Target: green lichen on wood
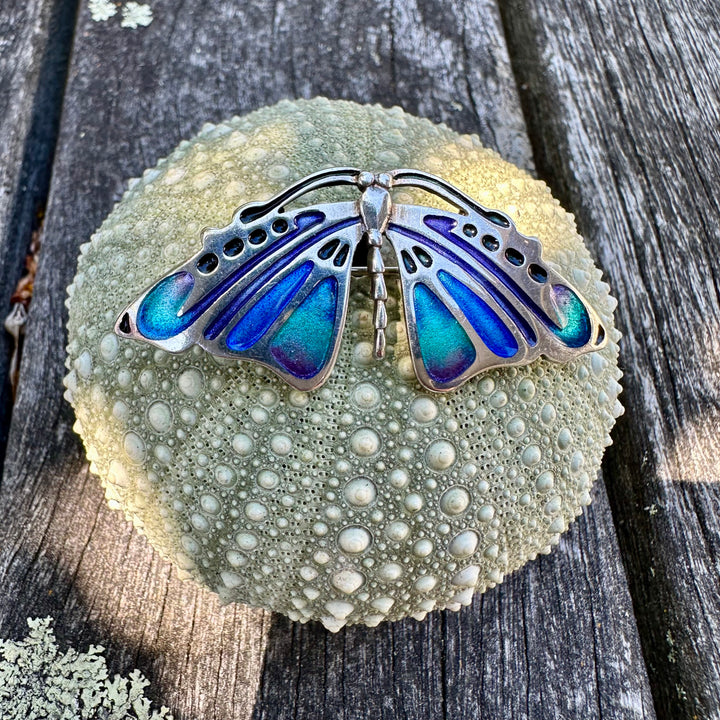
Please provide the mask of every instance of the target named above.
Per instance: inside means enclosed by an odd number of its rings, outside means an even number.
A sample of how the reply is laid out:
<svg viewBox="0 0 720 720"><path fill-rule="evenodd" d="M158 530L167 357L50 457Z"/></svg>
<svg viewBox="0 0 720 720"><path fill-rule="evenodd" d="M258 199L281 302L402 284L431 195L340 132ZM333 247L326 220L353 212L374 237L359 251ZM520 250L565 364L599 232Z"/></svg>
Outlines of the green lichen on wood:
<svg viewBox="0 0 720 720"><path fill-rule="evenodd" d="M27 637L20 641L0 640L0 717L4 720L138 720L173 720L167 708L154 709L143 693L150 682L136 669L126 677L116 675L110 679L102 646L90 646L85 653L70 648L63 652L57 645L51 618L37 619L29 618L27 622L30 629Z"/></svg>

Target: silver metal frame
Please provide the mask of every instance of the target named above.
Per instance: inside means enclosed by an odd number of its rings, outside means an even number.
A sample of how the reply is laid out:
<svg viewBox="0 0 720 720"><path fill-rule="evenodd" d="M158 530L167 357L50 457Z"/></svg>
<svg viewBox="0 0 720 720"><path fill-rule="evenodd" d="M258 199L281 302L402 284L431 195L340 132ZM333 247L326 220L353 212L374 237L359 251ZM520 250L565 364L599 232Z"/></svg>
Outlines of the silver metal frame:
<svg viewBox="0 0 720 720"><path fill-rule="evenodd" d="M543 262L541 241L520 234L508 216L484 207L442 179L418 170L402 169L376 174L349 168L332 168L307 176L265 202L251 202L239 208L228 226L203 232L203 249L152 285L119 314L115 327L117 335L145 341L172 352L181 352L196 343L215 355L251 360L267 366L295 388L308 391L323 385L336 361L346 317L351 276L364 268L352 267L353 254L362 241L368 248L366 273L371 276L376 358L384 357L387 320L385 274L398 273L400 277L406 326L414 368L419 382L429 390L440 392L452 390L480 372L494 367L527 364L541 355L560 362L603 347L608 341L597 314L568 281ZM337 282L337 303L331 339L331 350L321 371L310 378L297 378L273 359L268 348L274 335L323 278L334 277ZM437 294L470 338L477 356L462 375L445 384L432 380L424 366L416 325L413 291L419 281ZM195 282L177 317L181 318L188 312L200 314L189 326L176 335L162 340L147 339L137 328L137 313L148 294L164 279L179 272L191 273ZM314 266L299 291L252 345L243 351L230 351L225 342L239 313L249 312L270 287L311 259ZM516 355L506 360L490 352L452 297L437 280L438 270L450 272L500 315L520 346ZM550 286L562 283L582 299L592 326L589 342L577 349L565 345L541 322L538 310L558 326L564 321L552 299ZM357 200L318 204L290 210L287 206L313 190L344 185L356 187L361 193ZM409 186L427 191L456 208L456 212L423 206L392 203L392 189ZM528 343L519 326L507 316L510 305L538 337L534 346ZM445 222L452 236L443 236L423 222L429 213ZM219 260L212 272L205 274L198 269L198 261L210 252ZM385 239L391 244L397 259L396 267L386 267L381 253ZM237 257L224 257L223 248L233 238L240 239L243 249ZM503 258L508 247L520 252L525 260L518 268ZM532 263L546 272L546 282L534 281L527 270ZM514 291L480 260L479 252L508 279ZM499 243L496 251L486 250L480 239L489 235ZM429 268L417 261L418 246L432 259ZM476 231L475 238L463 237L460 229L470 224ZM403 260L404 252L416 259L411 273ZM250 240L256 232L264 240L254 245ZM277 229L284 222L288 227L280 233Z"/></svg>

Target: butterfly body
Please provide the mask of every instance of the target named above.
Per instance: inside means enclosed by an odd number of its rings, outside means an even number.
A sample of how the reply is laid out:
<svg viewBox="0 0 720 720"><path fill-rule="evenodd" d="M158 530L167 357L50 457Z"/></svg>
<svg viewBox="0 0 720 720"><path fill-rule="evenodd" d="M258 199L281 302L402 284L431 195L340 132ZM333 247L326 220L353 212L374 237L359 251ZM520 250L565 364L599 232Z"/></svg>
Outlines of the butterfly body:
<svg viewBox="0 0 720 720"><path fill-rule="evenodd" d="M174 353L196 344L217 355L261 362L297 389L310 390L323 384L331 372L338 353L345 320L355 251L362 242L367 248L367 272L371 277L376 358L385 355L388 299L383 245L388 241L396 255L407 330L417 380L432 391L451 390L484 370L497 366L525 364L542 355L561 362L603 346L607 338L596 314L571 285L543 261L540 241L520 234L506 215L483 207L446 182L417 170L401 170L375 175L353 169L333 169L310 175L266 202L242 206L227 227L205 231L202 250L146 290L120 314L115 329L119 335L143 340ZM286 207L312 190L340 185L354 186L361 192L357 200L315 204L291 210ZM456 212L425 206L393 203L392 188L412 186L432 193L456 208Z"/></svg>

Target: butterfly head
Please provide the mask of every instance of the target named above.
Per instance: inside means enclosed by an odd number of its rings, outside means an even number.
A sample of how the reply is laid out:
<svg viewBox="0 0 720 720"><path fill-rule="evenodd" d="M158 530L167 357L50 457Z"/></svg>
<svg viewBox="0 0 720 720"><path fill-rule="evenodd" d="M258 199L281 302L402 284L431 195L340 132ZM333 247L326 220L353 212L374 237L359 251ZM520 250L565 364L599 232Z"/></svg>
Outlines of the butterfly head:
<svg viewBox="0 0 720 720"><path fill-rule="evenodd" d="M356 182L359 188L363 190L372 186L377 186L388 190L392 188L393 184L393 173L384 172L375 174L367 171L362 171L357 176Z"/></svg>

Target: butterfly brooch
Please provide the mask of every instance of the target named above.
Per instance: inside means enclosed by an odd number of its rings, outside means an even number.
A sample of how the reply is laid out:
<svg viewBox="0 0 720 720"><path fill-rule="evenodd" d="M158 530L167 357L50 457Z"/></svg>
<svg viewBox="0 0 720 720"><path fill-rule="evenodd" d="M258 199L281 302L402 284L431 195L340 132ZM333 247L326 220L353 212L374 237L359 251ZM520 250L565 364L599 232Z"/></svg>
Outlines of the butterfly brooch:
<svg viewBox="0 0 720 720"><path fill-rule="evenodd" d="M541 241L520 234L506 214L485 208L446 181L419 170L403 169L377 174L347 168L327 169L301 179L266 202L252 202L239 208L228 226L204 231L202 250L149 287L119 315L114 331L120 336L145 341L170 352L180 352L196 344L215 355L254 361L268 367L296 389L311 390L325 383L335 363L346 318L354 255L360 245L366 252L373 304L374 354L378 359L385 355L387 316L386 272L399 274L406 327L414 370L420 383L430 391L450 391L487 368L527 364L541 355L560 363L603 347L608 340L598 315L571 284L543 261ZM359 191L358 199L290 208L291 203L316 189L352 185ZM447 203L453 210L392 202L392 190L405 187L422 189ZM397 267L386 267L382 249L387 240L395 254Z"/></svg>

